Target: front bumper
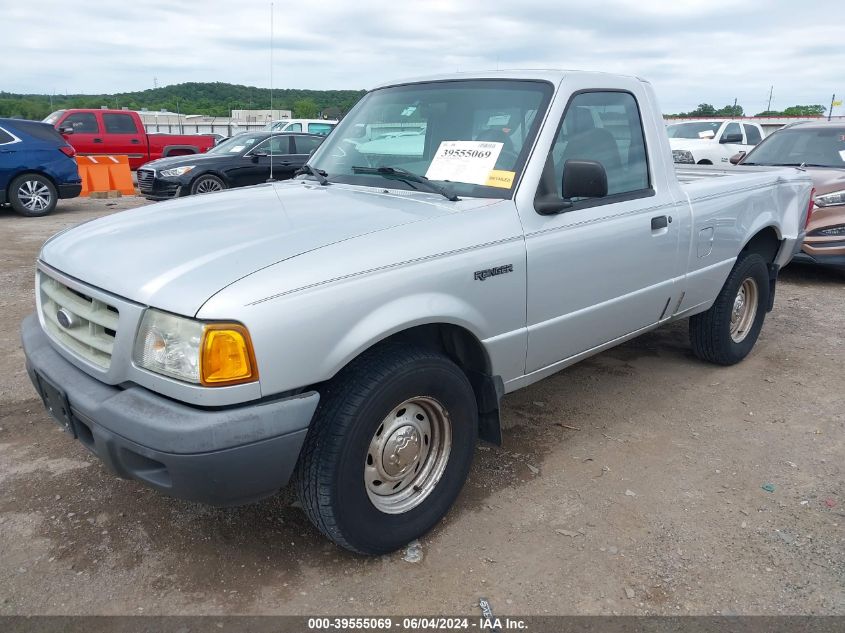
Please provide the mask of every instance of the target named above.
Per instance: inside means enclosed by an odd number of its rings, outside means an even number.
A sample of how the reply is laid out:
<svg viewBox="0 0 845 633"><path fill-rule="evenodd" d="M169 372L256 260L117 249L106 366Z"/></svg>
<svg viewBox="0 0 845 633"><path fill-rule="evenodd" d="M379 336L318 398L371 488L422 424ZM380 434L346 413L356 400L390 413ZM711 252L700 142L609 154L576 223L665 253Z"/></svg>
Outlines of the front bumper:
<svg viewBox="0 0 845 633"><path fill-rule="evenodd" d="M120 388L104 384L71 364L55 351L34 314L26 318L22 325L22 339L28 374L39 392L38 374L64 392L70 409L71 434L120 476L140 481L171 496L217 505L239 505L272 495L289 482L320 395L314 391L287 398L230 408L202 409L174 401L136 385Z"/></svg>
<svg viewBox="0 0 845 633"><path fill-rule="evenodd" d="M160 176L158 172L142 168L137 171L138 186L140 194L150 200L166 200L185 195L189 192L189 186L177 179L173 178L164 178Z"/></svg>
<svg viewBox="0 0 845 633"><path fill-rule="evenodd" d="M828 255L815 253L811 255L802 250L792 258L792 262L798 263L818 265L837 270L841 272L845 273L845 254L834 254Z"/></svg>

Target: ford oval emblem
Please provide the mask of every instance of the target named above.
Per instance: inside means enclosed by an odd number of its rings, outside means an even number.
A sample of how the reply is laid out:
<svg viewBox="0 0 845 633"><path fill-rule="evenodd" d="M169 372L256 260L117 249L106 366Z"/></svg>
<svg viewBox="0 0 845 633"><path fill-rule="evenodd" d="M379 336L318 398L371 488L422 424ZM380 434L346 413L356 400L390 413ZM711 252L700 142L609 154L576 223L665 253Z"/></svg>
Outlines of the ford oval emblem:
<svg viewBox="0 0 845 633"><path fill-rule="evenodd" d="M69 329L75 325L76 325L76 320L74 315L63 307L56 312L56 318L60 326L65 329Z"/></svg>

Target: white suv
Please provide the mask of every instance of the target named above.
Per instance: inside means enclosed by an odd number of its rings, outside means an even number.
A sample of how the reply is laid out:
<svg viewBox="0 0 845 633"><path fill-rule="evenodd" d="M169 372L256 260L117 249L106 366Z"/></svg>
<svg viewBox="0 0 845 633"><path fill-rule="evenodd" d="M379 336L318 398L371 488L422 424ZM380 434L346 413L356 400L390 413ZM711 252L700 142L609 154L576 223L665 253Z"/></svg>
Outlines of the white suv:
<svg viewBox="0 0 845 633"><path fill-rule="evenodd" d="M731 156L742 151L748 152L764 138L763 130L759 124L735 120L713 119L687 121L669 124L666 128L672 150L674 162L689 164L713 164L728 163Z"/></svg>
<svg viewBox="0 0 845 633"><path fill-rule="evenodd" d="M337 125L338 120L308 119L281 119L273 121L274 122L266 127L274 132L303 132L325 136Z"/></svg>

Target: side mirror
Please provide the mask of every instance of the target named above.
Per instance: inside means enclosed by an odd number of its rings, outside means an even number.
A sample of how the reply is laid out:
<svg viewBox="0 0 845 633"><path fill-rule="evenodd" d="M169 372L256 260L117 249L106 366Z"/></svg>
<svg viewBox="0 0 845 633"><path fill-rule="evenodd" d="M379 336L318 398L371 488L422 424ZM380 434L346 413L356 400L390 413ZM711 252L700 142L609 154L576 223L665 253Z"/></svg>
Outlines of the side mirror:
<svg viewBox="0 0 845 633"><path fill-rule="evenodd" d="M607 196L608 192L607 176L605 168L600 162L587 160L577 160L573 159L565 161L562 183L562 195L564 199L581 198L594 198Z"/></svg>
<svg viewBox="0 0 845 633"><path fill-rule="evenodd" d="M735 143L742 143L742 133L737 133L735 134L724 134L720 140L720 144Z"/></svg>
<svg viewBox="0 0 845 633"><path fill-rule="evenodd" d="M253 152L250 156L250 157L253 163L257 163L259 159L260 158L269 156L269 152L262 150L261 150Z"/></svg>
<svg viewBox="0 0 845 633"><path fill-rule="evenodd" d="M570 159L565 162L562 183L562 199L553 194L535 200L535 210L542 215L553 215L561 212L573 206L572 198L599 198L607 196L608 192L607 175L604 166L598 161Z"/></svg>
<svg viewBox="0 0 845 633"><path fill-rule="evenodd" d="M740 152L730 157L729 161L732 165L736 165L740 163L744 159L746 152L741 150Z"/></svg>
<svg viewBox="0 0 845 633"><path fill-rule="evenodd" d="M72 126L64 126L58 128L58 132L63 135L70 135L74 133L74 130Z"/></svg>

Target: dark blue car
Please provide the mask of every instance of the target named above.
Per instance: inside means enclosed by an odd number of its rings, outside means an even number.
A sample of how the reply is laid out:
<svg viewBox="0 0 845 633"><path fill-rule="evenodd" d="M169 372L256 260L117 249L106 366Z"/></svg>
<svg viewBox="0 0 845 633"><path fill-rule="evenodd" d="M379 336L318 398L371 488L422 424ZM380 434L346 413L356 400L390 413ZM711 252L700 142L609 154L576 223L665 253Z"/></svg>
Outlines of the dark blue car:
<svg viewBox="0 0 845 633"><path fill-rule="evenodd" d="M0 204L9 203L16 212L31 217L49 214L55 207L59 198L72 198L78 196L81 190L81 183L76 162L73 158L75 151L52 126L38 122L0 118Z"/></svg>

